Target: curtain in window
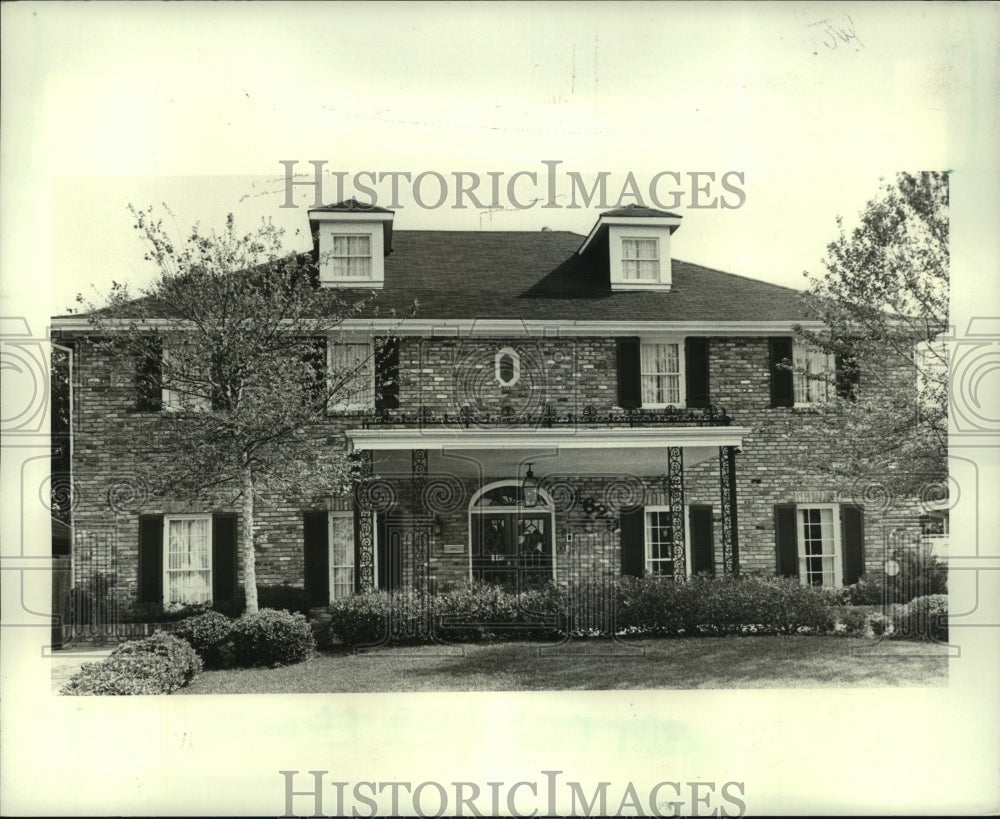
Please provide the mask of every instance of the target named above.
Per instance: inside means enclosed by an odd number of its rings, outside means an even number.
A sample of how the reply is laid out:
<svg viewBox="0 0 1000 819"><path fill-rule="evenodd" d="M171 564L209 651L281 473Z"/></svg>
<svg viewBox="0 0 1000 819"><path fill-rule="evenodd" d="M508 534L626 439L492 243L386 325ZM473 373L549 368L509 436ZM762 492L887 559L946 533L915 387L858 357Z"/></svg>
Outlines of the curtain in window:
<svg viewBox="0 0 1000 819"><path fill-rule="evenodd" d="M797 344L794 348L794 399L796 404L815 403L828 401L831 384L827 379L833 372L833 363L831 353Z"/></svg>
<svg viewBox="0 0 1000 819"><path fill-rule="evenodd" d="M624 280L655 280L659 277L658 240L654 238L647 239L622 239L623 257L622 264Z"/></svg>
<svg viewBox="0 0 1000 819"><path fill-rule="evenodd" d="M333 385L343 383L342 387L334 397L334 407L344 409L365 409L374 407L374 357L369 343L334 343L329 344L330 364L330 375Z"/></svg>
<svg viewBox="0 0 1000 819"><path fill-rule="evenodd" d="M330 519L330 584L331 600L337 600L352 595L355 587L354 576L354 536L353 515L341 515L331 514Z"/></svg>
<svg viewBox="0 0 1000 819"><path fill-rule="evenodd" d="M371 240L369 235L334 235L331 257L331 269L334 276L349 278L371 278Z"/></svg>
<svg viewBox="0 0 1000 819"><path fill-rule="evenodd" d="M643 405L651 405L680 404L680 360L678 344L641 344L641 367L642 401Z"/></svg>
<svg viewBox="0 0 1000 819"><path fill-rule="evenodd" d="M211 602L210 539L210 518L205 518L167 520L167 543L166 591L165 603L195 604Z"/></svg>

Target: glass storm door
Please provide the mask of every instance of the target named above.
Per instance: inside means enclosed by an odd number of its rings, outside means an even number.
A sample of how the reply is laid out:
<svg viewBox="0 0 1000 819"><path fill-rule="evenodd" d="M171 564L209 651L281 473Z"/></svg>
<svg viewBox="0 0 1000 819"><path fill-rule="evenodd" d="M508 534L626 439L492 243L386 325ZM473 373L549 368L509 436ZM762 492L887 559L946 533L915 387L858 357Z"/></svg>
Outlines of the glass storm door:
<svg viewBox="0 0 1000 819"><path fill-rule="evenodd" d="M475 581L501 585L505 590L514 591L540 587L553 577L553 543L550 514L532 514L528 512L511 511L507 512L486 512L474 515L473 526L472 570Z"/></svg>

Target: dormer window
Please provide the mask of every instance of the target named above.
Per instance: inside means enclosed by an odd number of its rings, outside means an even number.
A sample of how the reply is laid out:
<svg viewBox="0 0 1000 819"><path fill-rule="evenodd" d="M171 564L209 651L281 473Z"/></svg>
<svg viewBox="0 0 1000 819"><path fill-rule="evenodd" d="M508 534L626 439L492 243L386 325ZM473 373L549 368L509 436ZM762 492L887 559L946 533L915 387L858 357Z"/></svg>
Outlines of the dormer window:
<svg viewBox="0 0 1000 819"><path fill-rule="evenodd" d="M681 217L676 214L638 206L628 206L601 214L596 224L577 251L580 255L601 254L607 267L610 290L669 291L672 285L671 236L680 225Z"/></svg>
<svg viewBox="0 0 1000 819"><path fill-rule="evenodd" d="M332 250L330 256L330 270L333 278L371 279L372 269L371 235L332 234Z"/></svg>
<svg viewBox="0 0 1000 819"><path fill-rule="evenodd" d="M639 281L659 281L659 238L641 238L627 237L622 239L622 272L624 280Z"/></svg>
<svg viewBox="0 0 1000 819"><path fill-rule="evenodd" d="M391 250L392 226L392 211L351 200L333 205L311 209L309 213L321 286L352 288L360 286L377 289L383 287L385 278L385 258Z"/></svg>

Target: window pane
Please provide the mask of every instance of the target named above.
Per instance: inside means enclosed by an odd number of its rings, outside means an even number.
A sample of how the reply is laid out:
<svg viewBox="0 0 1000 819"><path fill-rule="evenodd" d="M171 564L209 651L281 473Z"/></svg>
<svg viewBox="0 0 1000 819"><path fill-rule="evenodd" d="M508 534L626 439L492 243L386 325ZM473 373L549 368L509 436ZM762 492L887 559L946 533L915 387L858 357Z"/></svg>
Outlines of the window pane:
<svg viewBox="0 0 1000 819"><path fill-rule="evenodd" d="M331 514L329 518L330 543L329 548L330 572L330 591L332 601L354 594L354 523L353 514Z"/></svg>
<svg viewBox="0 0 1000 819"><path fill-rule="evenodd" d="M369 343L330 343L329 348L330 375L334 385L341 385L335 398L335 407L343 409L349 408L360 409L374 407L374 360Z"/></svg>
<svg viewBox="0 0 1000 819"><path fill-rule="evenodd" d="M167 519L167 550L165 602L191 604L211 602L210 551L210 518L205 518L191 519Z"/></svg>

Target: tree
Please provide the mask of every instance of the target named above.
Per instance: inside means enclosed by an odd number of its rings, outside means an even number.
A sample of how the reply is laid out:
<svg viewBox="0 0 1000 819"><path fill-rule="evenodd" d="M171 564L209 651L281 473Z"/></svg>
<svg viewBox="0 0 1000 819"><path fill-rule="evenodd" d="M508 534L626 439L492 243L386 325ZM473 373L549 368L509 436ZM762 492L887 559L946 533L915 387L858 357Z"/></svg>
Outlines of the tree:
<svg viewBox="0 0 1000 819"><path fill-rule="evenodd" d="M238 502L243 547L242 576L248 611L257 611L255 518L257 500L264 491L313 496L345 491L351 476L347 457L318 458L317 435L329 436L321 425L328 408L370 389L370 359L362 355L332 357L341 363L327 368L326 343L337 344L343 319L377 314L372 295L347 302L335 291L319 288L313 259L283 250L283 231L266 219L252 232L239 234L230 213L223 232L203 232L197 224L182 241L176 241L150 207L143 211L130 206L136 229L147 246L146 260L154 263L155 277L139 298L132 297L127 286L115 283L101 306L90 304L88 316L99 342L123 371L133 374L139 409L164 409L156 413L136 413L112 443L118 456L129 457L141 477L156 494L200 498L210 489Z"/></svg>
<svg viewBox="0 0 1000 819"><path fill-rule="evenodd" d="M941 492L947 476L947 353L939 337L947 330L949 294L949 192L947 172L925 172L913 175L900 172L893 183L883 183L877 195L862 210L858 224L848 234L838 216L839 237L828 245L824 265L827 272L817 277L808 275L808 315L823 322L829 332L808 331L799 326L795 331L810 344L835 356L841 365L837 395L822 410L828 417L827 433L836 437L841 459L828 468L848 477L875 473L893 494L928 493L928 483ZM914 378L900 379L901 363L908 366Z"/></svg>

